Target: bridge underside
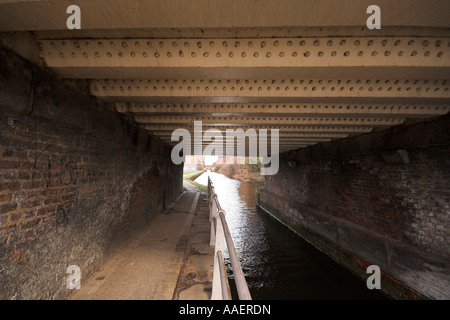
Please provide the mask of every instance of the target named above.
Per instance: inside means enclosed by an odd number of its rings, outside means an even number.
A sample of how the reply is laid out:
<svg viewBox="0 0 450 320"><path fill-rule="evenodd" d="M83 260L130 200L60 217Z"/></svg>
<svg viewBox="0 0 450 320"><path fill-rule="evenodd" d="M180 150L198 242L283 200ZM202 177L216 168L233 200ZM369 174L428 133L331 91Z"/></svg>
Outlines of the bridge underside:
<svg viewBox="0 0 450 320"><path fill-rule="evenodd" d="M134 229L165 208L181 191L181 168L170 161L170 148L180 141L171 139L174 130L183 129L194 138L196 121L201 121L203 135L216 128L225 138L226 130L244 129L250 138L267 129L270 153L281 154L280 173L266 178L265 190L260 194L260 204L311 241L320 241L322 250L357 273L368 264L379 264L395 288L388 293L395 297L449 298L448 285L448 114L450 107L450 2L446 0L378 0L376 4L381 8L381 29L367 29L367 9L373 1L291 0L245 1L200 0L144 1L79 0L70 2L81 8L81 30L67 30L67 1L26 1L0 0L0 26L1 62L0 93L2 136L0 143L2 189L0 193L0 254L9 276L0 297L44 297L33 286L45 288L45 297L66 297L69 291L59 285L65 275L66 260L61 258L40 277L23 274L25 266L46 265L36 253L44 246L54 258L63 246L89 273L100 265ZM210 142L204 139L190 153L202 153ZM273 149L272 134L279 129L279 149ZM231 145L249 155L249 146ZM412 294L397 293L399 286ZM414 284L416 274L422 279L419 285ZM95 219L84 212L94 212Z"/></svg>
<svg viewBox="0 0 450 320"><path fill-rule="evenodd" d="M43 65L62 77L86 81L91 94L107 102L119 113L135 122L165 142L172 144L171 133L178 128L192 129L193 121L202 121L204 129L280 129L280 152L292 150L402 124L412 119L435 117L449 112L449 72L448 3L436 0L432 3L400 1L393 4L388 1L379 1L383 16L381 29L369 30L366 26L368 1L337 3L333 1L268 1L264 6L252 1L198 1L162 3L158 1L79 1L82 19L81 30L67 30L65 4L54 1L3 1L0 14L0 30L7 31L2 38L4 43L26 57ZM24 33L33 30L33 36Z"/></svg>

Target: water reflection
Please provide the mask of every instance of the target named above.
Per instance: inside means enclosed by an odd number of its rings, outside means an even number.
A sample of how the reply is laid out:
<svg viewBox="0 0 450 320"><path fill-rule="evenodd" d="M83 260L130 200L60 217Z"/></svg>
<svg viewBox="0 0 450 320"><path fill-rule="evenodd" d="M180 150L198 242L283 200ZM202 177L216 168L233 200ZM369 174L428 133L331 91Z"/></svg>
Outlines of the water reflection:
<svg viewBox="0 0 450 320"><path fill-rule="evenodd" d="M256 204L256 185L249 183L242 183L215 172L207 172L198 177L195 181L201 184L207 185L208 174L212 180L221 205L226 213L226 217L241 264L253 299L384 299L382 295L375 291L368 290L364 282L339 265L296 234L264 212L257 209ZM234 287L232 280L229 285ZM227 263L229 269L231 264Z"/></svg>

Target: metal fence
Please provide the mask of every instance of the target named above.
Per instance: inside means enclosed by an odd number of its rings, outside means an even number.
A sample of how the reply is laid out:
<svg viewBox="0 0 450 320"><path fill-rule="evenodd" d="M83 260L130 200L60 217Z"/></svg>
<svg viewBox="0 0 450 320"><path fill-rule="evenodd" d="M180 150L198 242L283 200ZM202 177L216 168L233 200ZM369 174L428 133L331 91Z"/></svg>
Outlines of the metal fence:
<svg viewBox="0 0 450 320"><path fill-rule="evenodd" d="M242 300L251 300L251 296L236 251L225 217L225 212L221 207L211 180L208 176L208 191L210 215L211 228L210 245L215 248L214 257L214 269L213 273L212 300L231 300L231 294L225 265L223 252L227 247L231 264L239 299Z"/></svg>

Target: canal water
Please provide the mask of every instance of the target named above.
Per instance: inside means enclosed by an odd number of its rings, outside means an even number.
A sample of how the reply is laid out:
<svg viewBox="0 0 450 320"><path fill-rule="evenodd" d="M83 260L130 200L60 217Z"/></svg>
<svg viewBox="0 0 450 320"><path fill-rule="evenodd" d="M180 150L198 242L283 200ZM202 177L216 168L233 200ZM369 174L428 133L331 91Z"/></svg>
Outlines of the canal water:
<svg viewBox="0 0 450 320"><path fill-rule="evenodd" d="M226 217L239 258L253 299L257 300L318 299L386 299L378 292L367 288L366 283L332 260L298 235L256 206L256 185L237 181L219 173L206 172L194 181L207 186L208 174L212 180L221 205L226 213ZM232 276L231 265L227 259L227 266L230 276L230 285L233 297L237 297Z"/></svg>

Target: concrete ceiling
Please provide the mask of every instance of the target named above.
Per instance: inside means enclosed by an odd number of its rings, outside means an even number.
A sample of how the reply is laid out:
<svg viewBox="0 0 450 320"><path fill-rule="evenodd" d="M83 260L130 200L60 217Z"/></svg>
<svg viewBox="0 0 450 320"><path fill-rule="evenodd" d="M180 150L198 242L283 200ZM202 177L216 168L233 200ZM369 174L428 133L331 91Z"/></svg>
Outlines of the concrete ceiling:
<svg viewBox="0 0 450 320"><path fill-rule="evenodd" d="M447 113L450 109L450 0L421 1L415 0L376 1L381 10L381 30L369 30L366 26L366 9L373 1L333 0L233 0L111 1L103 0L69 1L0 1L0 41L26 58L45 66L64 78L84 79L88 81L91 93L101 99L114 104L117 112L133 120L148 131L169 143L172 130L183 127L193 132L193 121L202 121L205 129L280 129L280 152L295 149L401 124L412 118L429 118ZM71 3L81 7L81 30L66 30L66 8Z"/></svg>

